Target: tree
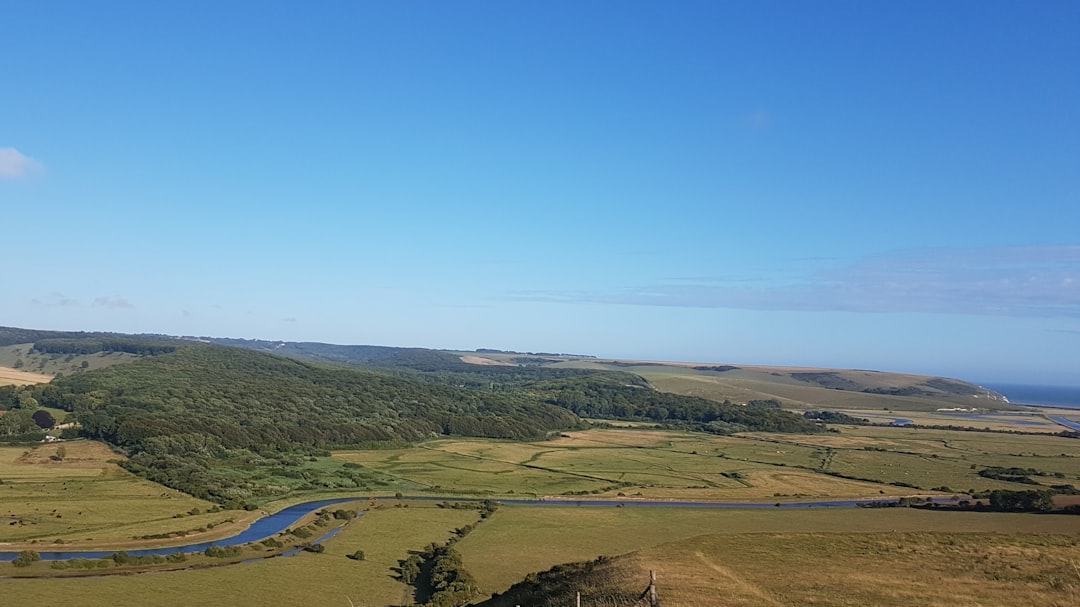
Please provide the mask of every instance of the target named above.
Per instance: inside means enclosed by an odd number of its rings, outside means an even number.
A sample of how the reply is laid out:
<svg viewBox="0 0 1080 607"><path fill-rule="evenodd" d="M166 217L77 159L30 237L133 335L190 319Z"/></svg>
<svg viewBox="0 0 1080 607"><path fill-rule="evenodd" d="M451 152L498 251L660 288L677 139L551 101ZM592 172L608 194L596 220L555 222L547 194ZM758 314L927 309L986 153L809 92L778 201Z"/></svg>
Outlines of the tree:
<svg viewBox="0 0 1080 607"><path fill-rule="evenodd" d="M39 409L32 414L33 421L42 429L48 429L53 428L56 424L55 418L47 411Z"/></svg>
<svg viewBox="0 0 1080 607"><path fill-rule="evenodd" d="M0 417L0 436L12 436L36 432L40 430L31 416L30 412L24 409L17 409L8 412Z"/></svg>
<svg viewBox="0 0 1080 607"><path fill-rule="evenodd" d="M348 555L347 554L347 558L354 560L361 561L365 560L366 556L363 550L358 550L353 553Z"/></svg>
<svg viewBox="0 0 1080 607"><path fill-rule="evenodd" d="M31 550L26 550L21 552L19 556L12 561L14 566L19 567L25 567L31 565L32 563L40 560L40 554Z"/></svg>

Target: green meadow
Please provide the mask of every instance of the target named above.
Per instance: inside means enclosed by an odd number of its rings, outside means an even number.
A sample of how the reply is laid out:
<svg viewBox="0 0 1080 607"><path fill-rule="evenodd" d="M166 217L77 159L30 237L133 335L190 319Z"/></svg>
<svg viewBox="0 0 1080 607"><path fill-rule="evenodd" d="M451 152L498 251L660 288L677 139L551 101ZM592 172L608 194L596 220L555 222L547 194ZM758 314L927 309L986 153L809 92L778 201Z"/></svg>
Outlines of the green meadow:
<svg viewBox="0 0 1080 607"><path fill-rule="evenodd" d="M187 605L407 605L418 599L414 588L396 579L398 561L429 544L445 542L457 529L477 521L477 511L438 508L433 502L408 501L409 496L454 496L502 499L607 499L622 503L650 499L772 502L926 494L943 485L955 490L1026 489L1032 486L981 477L977 472L989 466L1034 468L1038 484L1080 484L1080 458L1073 438L895 427L837 426L837 432L814 435L758 433L724 436L641 428L607 428L565 433L551 440L528 442L476 439L438 439L407 448L339 451L307 464L313 469L350 467L385 480L374 507L325 544L325 552L226 565L196 556L183 570L77 579L8 579L1 581L4 599L29 606L47 600L56 605L174 604L179 596ZM931 511L911 509L670 508L622 506L504 506L457 544L467 570L475 577L483 597L502 592L526 576L562 563L623 555L617 562L641 585L640 570L658 569L674 594L665 605L858 605L904 605L920 569L903 564L915 558L933 579L959 579L957 586L926 593L926 604L1003 604L1000 598L1018 592L1053 605L1066 605L1075 587L1062 568L1080 541L1080 523L1075 516ZM0 447L0 539L9 549L120 548L193 542L233 534L262 513L227 510L133 476L114 463L124 457L93 441L67 441L33 447ZM356 490L326 488L265 505L270 512L296 502L325 497L366 495ZM704 587L726 589L727 602L713 602ZM52 575L43 562L27 573ZM345 558L359 549L366 553L363 562ZM682 580L687 571L710 584ZM170 539L134 540L165 533Z"/></svg>

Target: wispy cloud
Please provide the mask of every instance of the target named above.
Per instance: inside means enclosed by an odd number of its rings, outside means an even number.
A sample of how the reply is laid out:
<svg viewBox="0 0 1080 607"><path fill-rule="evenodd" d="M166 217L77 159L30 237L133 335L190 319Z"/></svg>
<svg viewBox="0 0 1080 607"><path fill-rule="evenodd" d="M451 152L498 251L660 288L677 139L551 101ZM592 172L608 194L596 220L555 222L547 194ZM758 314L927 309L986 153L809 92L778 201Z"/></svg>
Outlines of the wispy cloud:
<svg viewBox="0 0 1080 607"><path fill-rule="evenodd" d="M778 285L747 285L731 280L673 281L606 292L534 292L514 294L513 299L556 302L583 302L682 307L804 311L844 311L874 313L935 313L988 315L1022 317L1080 317L1080 246L969 249L932 249L909 251L862 259L846 267L813 273Z"/></svg>
<svg viewBox="0 0 1080 607"><path fill-rule="evenodd" d="M15 148L11 147L0 148L0 179L15 179L29 176L42 170L41 164L32 158L25 155Z"/></svg>
<svg viewBox="0 0 1080 607"><path fill-rule="evenodd" d="M79 305L79 301L75 299L68 297L59 292L55 292L46 296L36 297L31 300L33 304L46 307L71 307Z"/></svg>
<svg viewBox="0 0 1080 607"><path fill-rule="evenodd" d="M110 309L133 309L135 306L125 299L120 297L97 297L92 303L92 307L102 307Z"/></svg>
<svg viewBox="0 0 1080 607"><path fill-rule="evenodd" d="M297 322L297 318L293 317L286 317L281 319L283 323L284 322L291 323L295 323Z"/></svg>

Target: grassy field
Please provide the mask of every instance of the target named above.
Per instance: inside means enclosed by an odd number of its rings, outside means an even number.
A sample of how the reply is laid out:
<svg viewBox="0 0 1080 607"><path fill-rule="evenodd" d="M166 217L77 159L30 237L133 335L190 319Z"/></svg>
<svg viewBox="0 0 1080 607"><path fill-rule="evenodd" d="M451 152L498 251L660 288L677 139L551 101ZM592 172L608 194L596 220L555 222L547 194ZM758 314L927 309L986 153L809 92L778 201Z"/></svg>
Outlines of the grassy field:
<svg viewBox="0 0 1080 607"><path fill-rule="evenodd" d="M474 574L485 593L502 592L531 572L542 571L560 563L590 560L602 555L612 556L709 534L722 534L726 541L740 541L748 545L759 544L770 552L784 552L776 543L795 534L821 534L823 549L835 542L834 558L845 559L851 565L873 553L858 552L846 553L841 540L850 533L874 533L886 538L902 534L983 534L1004 532L1019 537L1047 534L1067 536L1073 545L1080 545L1080 525L1075 517L988 513L938 512L907 509L831 509L785 510L773 509L737 510L571 507L502 507L494 517L459 543L467 568ZM786 573L758 561L781 585ZM816 564L806 560L795 567L812 569Z"/></svg>
<svg viewBox="0 0 1080 607"><path fill-rule="evenodd" d="M103 444L90 441L66 441L35 447L0 447L0 542L51 542L58 538L79 547L130 541L133 536L199 528L211 523L218 524L238 513L219 513L188 516L195 508L204 513L214 505L133 476L109 461L122 458ZM61 461L52 459L62 445L66 453Z"/></svg>
<svg viewBox="0 0 1080 607"><path fill-rule="evenodd" d="M823 457L821 469L846 475L884 482L903 482L927 488L944 486L956 491L1026 488L1020 485L981 477L977 471L989 467L1013 467L1039 470L1047 474L1031 478L1044 485L1072 484L1080 488L1080 460L1076 440L1052 435L1020 435L895 427L840 427L840 434L805 436L774 434L752 434L756 438L769 441L783 447L816 447Z"/></svg>
<svg viewBox="0 0 1080 607"><path fill-rule="evenodd" d="M818 605L900 605L910 601L921 563L930 579L958 579L957 584L925 594L925 604L1001 604L1007 593L1025 593L1047 605L1066 604L1072 590L1062 565L1080 542L1080 520L1073 516L922 511L911 509L721 509L561 506L503 507L457 545L485 593L501 592L528 574L560 563L633 553L619 561L657 569L668 582L668 605L804 605L818 592ZM776 501L893 496L924 492L883 483L900 481L929 487L1025 489L1029 486L983 478L976 471L987 466L1035 468L1051 475L1034 477L1045 484L1079 483L1080 461L1075 440L1047 435L1020 435L890 427L844 426L839 432L816 435L755 434L723 436L630 428L585 430L538 442L443 439L404 449L342 451L310 465L335 467L349 461L386 480L383 493L531 497L575 495L628 501L646 498ZM3 596L17 604L176 604L262 605L303 603L377 606L409 604L415 597L393 575L397 561L430 542L443 542L455 528L476 521L476 511L440 509L429 503L379 499L382 509L370 511L326 543L326 552L221 567L87 579L3 580ZM215 528L183 542L232 534L259 513L207 512L213 505L133 477L108 460L120 458L99 442L70 441L36 447L0 447L0 541L45 550L62 538L66 548L122 548L138 535ZM298 501L363 492L353 489L297 496L267 506L271 511ZM727 604L703 599L704 588L726 590ZM363 563L344 558L359 548L368 556ZM883 482L839 479L824 470ZM799 569L786 586L786 569ZM632 584L644 587L638 571Z"/></svg>
<svg viewBox="0 0 1080 607"><path fill-rule="evenodd" d="M752 399L778 399L791 409L832 409L910 411L933 411L939 408L950 408L959 406L988 408L992 410L1013 409L1008 404L983 400L954 398L937 399L896 396L830 389L793 381L776 381L754 378L727 377L648 369L638 372L659 390L717 400L730 400L734 402L745 402Z"/></svg>
<svg viewBox="0 0 1080 607"><path fill-rule="evenodd" d="M411 449L337 452L334 458L356 463L393 477L399 486L432 493L531 498L549 496L586 495L610 498L662 498L719 500L784 500L806 498L860 498L905 495L947 487L949 492L1031 488L979 476L978 471L991 466L1030 468L1047 473L1032 479L1046 485L1074 483L1080 487L1080 455L1076 455L1076 440L1062 437L888 427L851 426L823 435L754 434L725 436L638 429L609 429L567 433L556 440L528 443L482 440L439 440Z"/></svg>
<svg viewBox="0 0 1080 607"><path fill-rule="evenodd" d="M263 607L270 605L366 606L408 605L413 602L412 588L396 580L394 569L400 559L432 542L442 543L450 537L454 529L476 521L476 511L440 509L433 506L412 503L408 508L389 508L367 512L327 543L323 554L302 553L298 555L214 568L82 579L12 579L0 581L3 604L87 607L124 605L157 606L204 606ZM365 561L354 561L344 556L359 550L365 551Z"/></svg>
<svg viewBox="0 0 1080 607"><path fill-rule="evenodd" d="M32 373L35 377L45 376L45 378L37 380L31 383L41 383L46 382L59 373L67 375L134 361L140 357L130 354L117 352L111 353L104 352L88 355L46 354L32 351L33 343L0 347L0 367L14 368L22 360L20 371ZM0 376L0 386L4 383Z"/></svg>
<svg viewBox="0 0 1080 607"><path fill-rule="evenodd" d="M0 367L0 385L14 385L18 386L42 383L46 383L52 379L52 376L18 370L6 367Z"/></svg>
<svg viewBox="0 0 1080 607"><path fill-rule="evenodd" d="M334 458L356 463L394 477L402 485L412 484L430 493L529 498L581 495L614 498L757 500L784 497L868 497L909 494L912 490L880 484L838 478L806 470L772 464L791 460L810 467L818 460L814 448L793 446L782 448L767 441L674 432L613 429L567 433L557 440L529 443L482 440L445 440L428 442L418 449L336 452Z"/></svg>
<svg viewBox="0 0 1080 607"><path fill-rule="evenodd" d="M882 607L978 605L1007 605L1019 607L1064 607L1080 601L1080 575L1075 564L1080 556L1080 544L1075 537L1062 536L896 532L887 534L822 533L710 535L669 543L598 563L593 569L562 576L565 590L531 601L512 595L485 603L482 607L509 607L519 603L539 607L555 607L574 603L574 589L583 589L582 604L613 607L630 606L648 584L650 570L656 572L658 598L668 607L728 606L741 607L812 605L834 607Z"/></svg>

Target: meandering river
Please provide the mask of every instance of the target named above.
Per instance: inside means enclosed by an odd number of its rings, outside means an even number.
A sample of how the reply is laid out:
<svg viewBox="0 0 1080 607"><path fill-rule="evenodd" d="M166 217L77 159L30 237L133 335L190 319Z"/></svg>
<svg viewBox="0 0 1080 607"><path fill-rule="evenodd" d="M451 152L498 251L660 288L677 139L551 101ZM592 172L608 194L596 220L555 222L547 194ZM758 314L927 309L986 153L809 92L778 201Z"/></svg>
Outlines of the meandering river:
<svg viewBox="0 0 1080 607"><path fill-rule="evenodd" d="M251 526L234 536L217 540L179 546L143 549L133 548L125 551L131 556L165 556L177 553L192 553L201 552L212 546L224 547L252 543L272 536L282 532L307 515L332 505L372 499L368 497L350 497L300 503L256 520ZM601 500L547 499L543 500L496 500L501 504L515 506L560 507L662 507L693 508L850 508L868 504L896 502L896 499L870 500L836 500L780 503L776 502L760 502L752 503L669 501ZM42 560L100 559L109 557L121 549L105 551L38 551ZM477 501L481 500L446 497L410 497L409 500L436 501ZM18 551L0 552L0 562L11 561L20 556ZM316 542L328 539L337 533L338 528ZM948 502L952 498L936 498L935 501ZM284 554L296 554L297 549Z"/></svg>

